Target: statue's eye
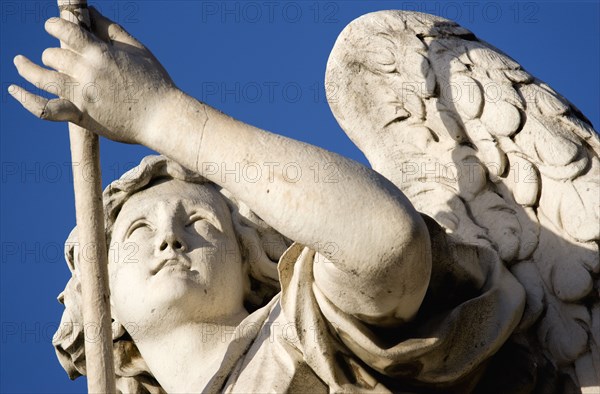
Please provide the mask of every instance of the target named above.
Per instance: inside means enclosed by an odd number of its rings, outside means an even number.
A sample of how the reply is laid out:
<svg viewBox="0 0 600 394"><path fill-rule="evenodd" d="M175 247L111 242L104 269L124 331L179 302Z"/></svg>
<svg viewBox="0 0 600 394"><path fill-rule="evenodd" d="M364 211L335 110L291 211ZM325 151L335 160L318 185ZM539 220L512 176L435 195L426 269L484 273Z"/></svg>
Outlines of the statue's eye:
<svg viewBox="0 0 600 394"><path fill-rule="evenodd" d="M195 229L202 232L207 230L202 230L202 228L206 228L215 229L218 231L223 231L221 226L217 218L213 215L202 210L192 211L185 225L186 228L191 229Z"/></svg>
<svg viewBox="0 0 600 394"><path fill-rule="evenodd" d="M191 215L187 223L186 222L186 227L190 227L195 225L194 224L201 221L206 220L207 219L203 216L197 213L195 213Z"/></svg>
<svg viewBox="0 0 600 394"><path fill-rule="evenodd" d="M141 219L133 222L129 228L127 232L126 237L128 237L132 235L135 231L145 229L152 230L152 228L151 224L147 221L143 219Z"/></svg>

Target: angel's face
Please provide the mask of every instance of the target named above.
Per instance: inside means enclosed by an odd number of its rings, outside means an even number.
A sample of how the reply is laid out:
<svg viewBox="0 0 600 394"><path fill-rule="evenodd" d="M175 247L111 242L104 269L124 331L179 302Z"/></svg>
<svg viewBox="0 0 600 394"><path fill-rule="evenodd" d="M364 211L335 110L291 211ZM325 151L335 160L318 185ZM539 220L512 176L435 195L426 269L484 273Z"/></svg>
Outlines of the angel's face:
<svg viewBox="0 0 600 394"><path fill-rule="evenodd" d="M205 322L216 322L243 309L243 292L244 274L239 250L228 207L219 193L211 185L200 185L177 180L168 180L157 184L134 195L124 204L115 222L109 255L109 274L113 314L124 324L150 324L157 319L187 318Z"/></svg>

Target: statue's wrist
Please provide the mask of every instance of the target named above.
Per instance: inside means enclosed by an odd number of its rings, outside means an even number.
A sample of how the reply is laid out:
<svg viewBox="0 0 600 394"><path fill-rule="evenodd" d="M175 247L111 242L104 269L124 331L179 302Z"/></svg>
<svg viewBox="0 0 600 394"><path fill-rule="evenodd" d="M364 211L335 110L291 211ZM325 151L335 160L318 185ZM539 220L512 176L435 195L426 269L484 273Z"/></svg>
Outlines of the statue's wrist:
<svg viewBox="0 0 600 394"><path fill-rule="evenodd" d="M154 109L147 118L144 131L140 133L139 142L143 145L175 160L192 170L196 170L195 166L206 119L205 105L177 88L174 87L161 95Z"/></svg>
<svg viewBox="0 0 600 394"><path fill-rule="evenodd" d="M167 143L171 134L171 130L177 120L177 116L181 116L181 103L185 94L180 90L173 86L158 94L152 103L148 103L147 109L145 111L147 114L139 126L139 130L136 130L137 142L154 150L161 151L161 147Z"/></svg>

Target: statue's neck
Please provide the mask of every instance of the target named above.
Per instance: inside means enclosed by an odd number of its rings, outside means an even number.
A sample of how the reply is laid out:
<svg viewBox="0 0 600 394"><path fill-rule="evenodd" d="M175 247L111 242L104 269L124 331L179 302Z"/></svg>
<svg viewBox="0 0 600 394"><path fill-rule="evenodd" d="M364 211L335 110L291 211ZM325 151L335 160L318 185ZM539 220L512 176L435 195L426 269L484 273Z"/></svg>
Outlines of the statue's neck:
<svg viewBox="0 0 600 394"><path fill-rule="evenodd" d="M219 324L213 323L189 323L165 330L152 330L152 335L146 335L138 340L136 344L149 369L166 392L200 392L218 371L230 343L234 338L234 332L238 324L247 316L245 311L227 321Z"/></svg>

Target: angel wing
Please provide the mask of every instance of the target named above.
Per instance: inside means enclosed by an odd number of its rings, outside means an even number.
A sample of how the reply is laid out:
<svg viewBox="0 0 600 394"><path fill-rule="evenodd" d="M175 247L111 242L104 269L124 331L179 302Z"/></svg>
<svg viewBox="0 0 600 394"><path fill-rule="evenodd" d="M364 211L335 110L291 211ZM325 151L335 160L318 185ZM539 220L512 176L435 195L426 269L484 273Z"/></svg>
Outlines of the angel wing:
<svg viewBox="0 0 600 394"><path fill-rule="evenodd" d="M384 11L362 16L346 27L339 37L329 59L326 78L328 85L336 87L336 95L328 97L331 109L343 129L364 153L374 168L397 185L419 210L436 219L446 230L465 242L492 246L527 291L527 306L518 330L528 335L558 369L568 373L583 391L600 389L600 304L598 247L600 238L600 140L589 122L575 107L545 84L526 72L515 61L452 21L418 12Z"/></svg>

